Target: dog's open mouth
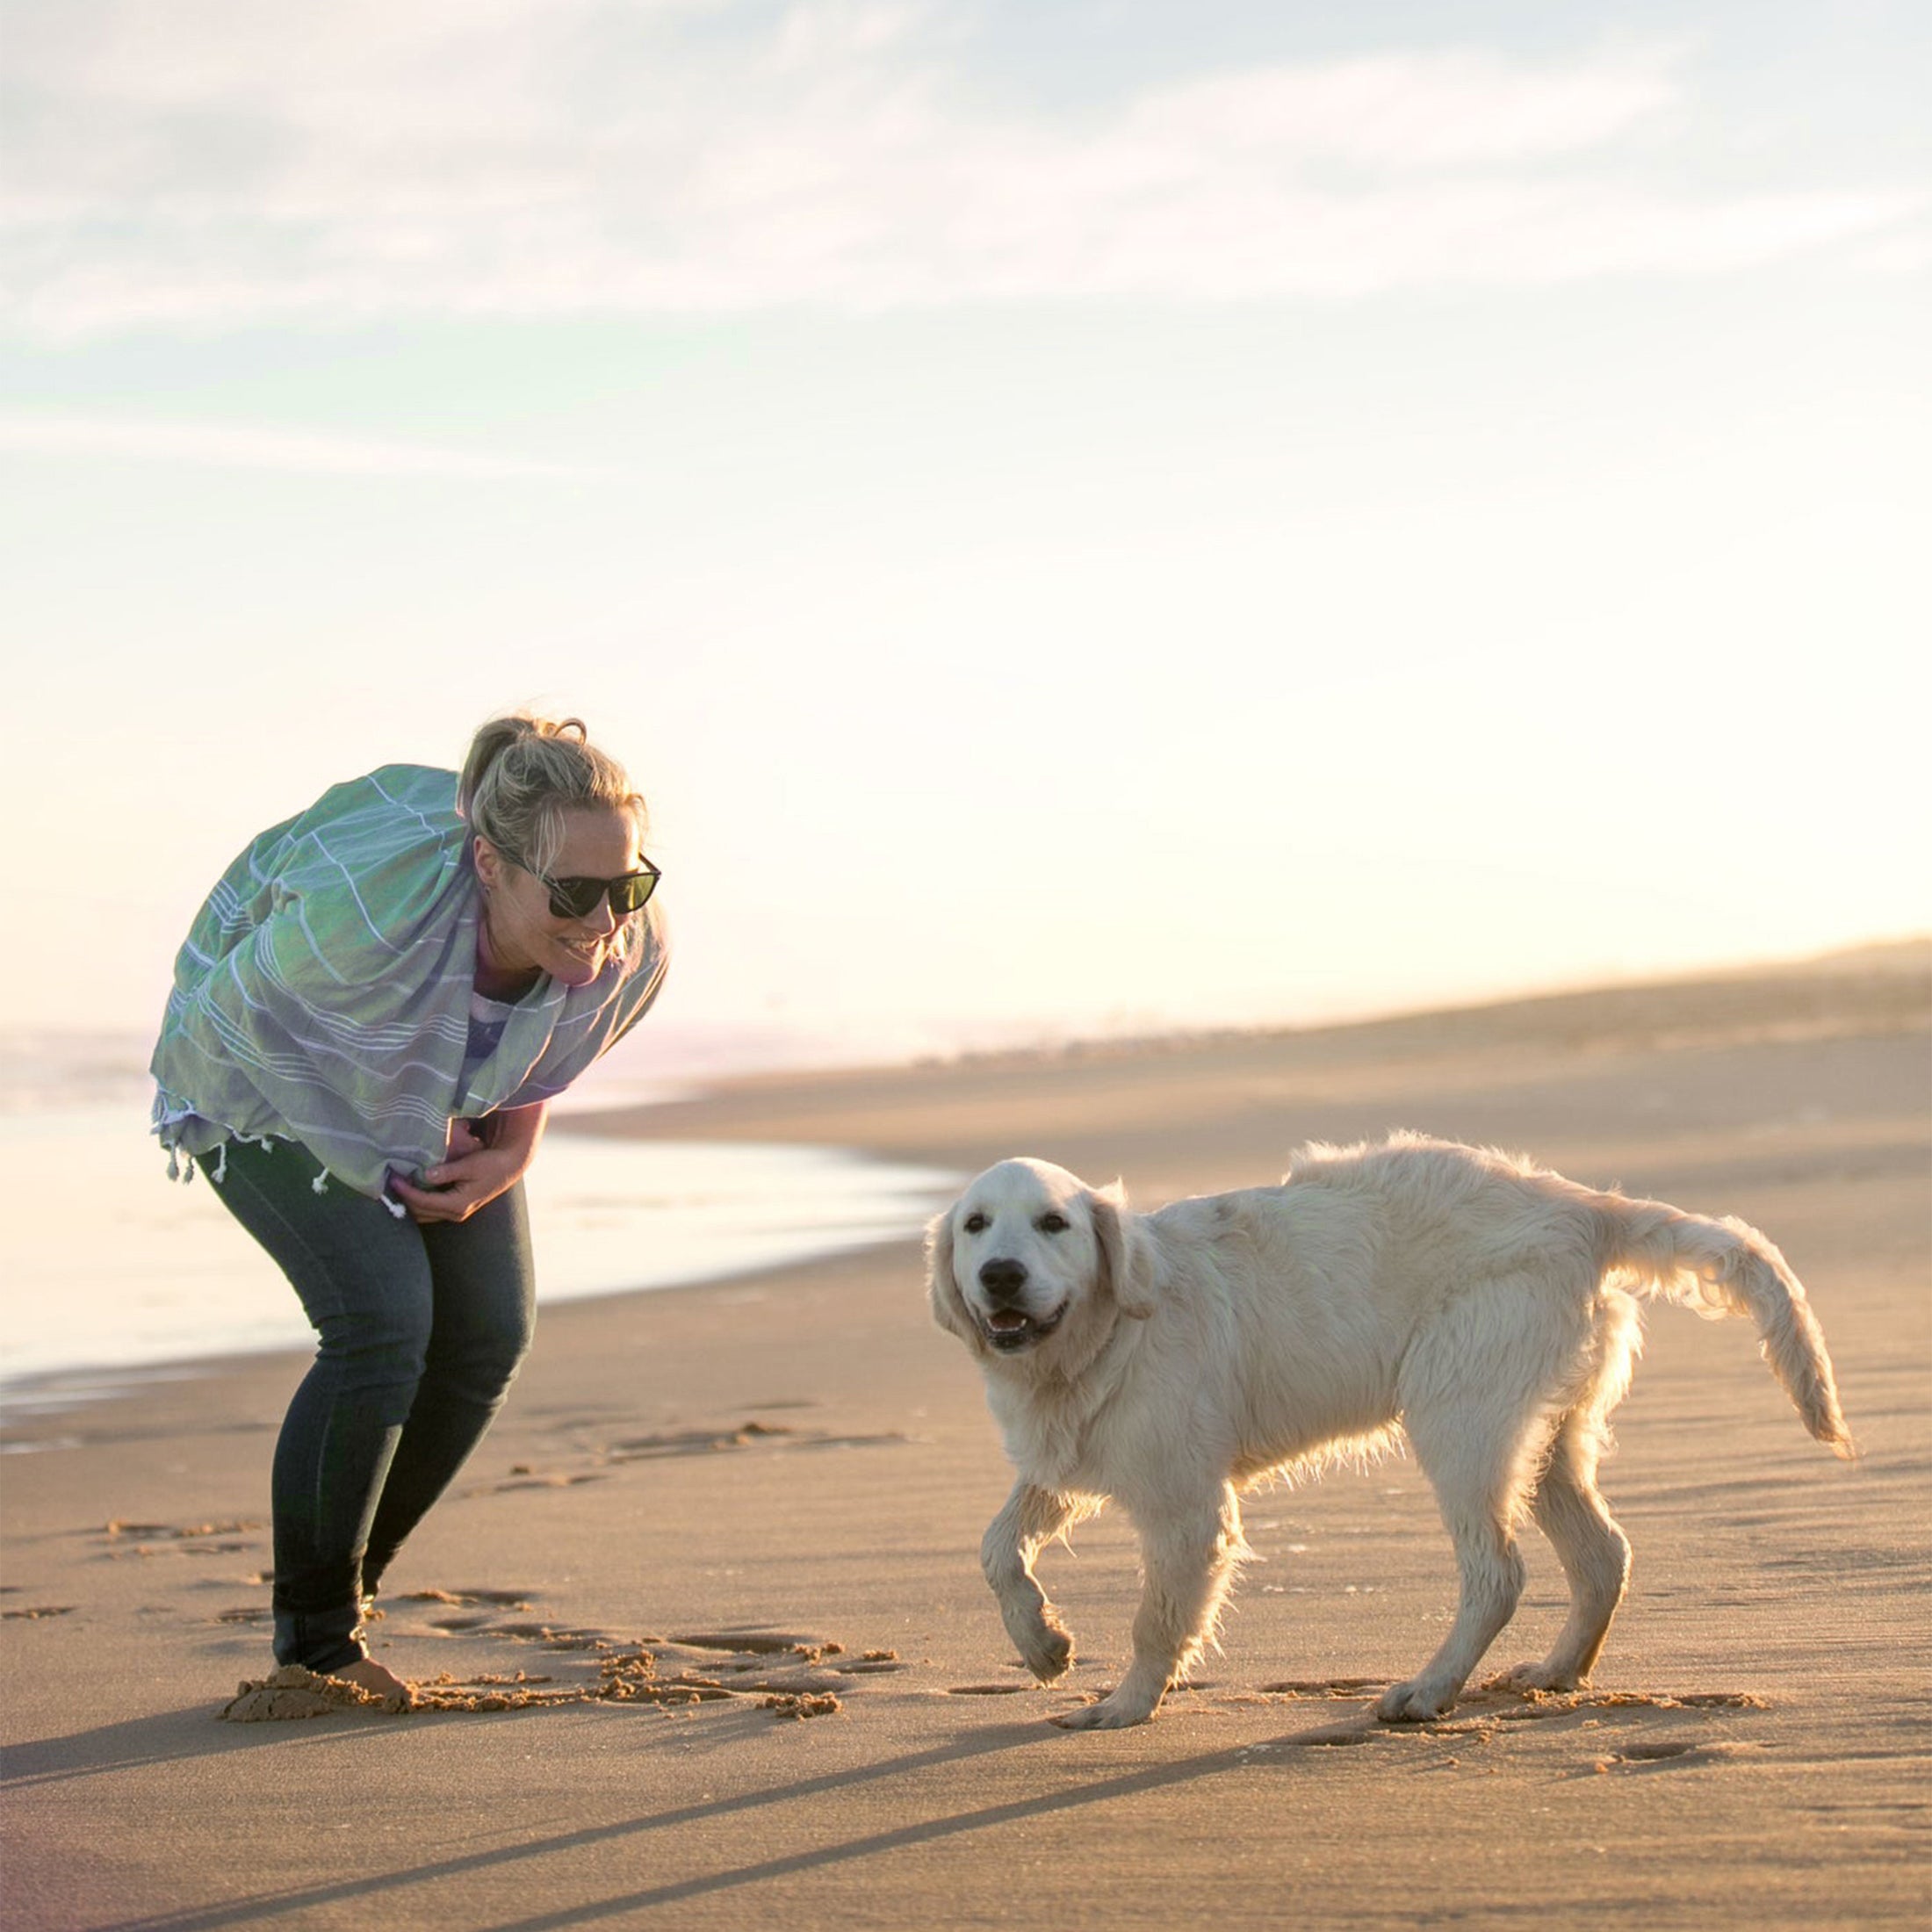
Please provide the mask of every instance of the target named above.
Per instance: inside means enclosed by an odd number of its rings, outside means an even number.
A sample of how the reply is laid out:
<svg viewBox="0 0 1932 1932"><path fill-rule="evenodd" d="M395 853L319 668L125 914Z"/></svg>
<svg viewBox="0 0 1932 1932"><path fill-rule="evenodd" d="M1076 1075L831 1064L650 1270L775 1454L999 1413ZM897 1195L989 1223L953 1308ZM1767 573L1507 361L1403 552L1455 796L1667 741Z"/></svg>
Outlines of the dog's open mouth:
<svg viewBox="0 0 1932 1932"><path fill-rule="evenodd" d="M1038 1319L1018 1308L1007 1308L992 1310L982 1318L982 1328L991 1346L1000 1352L1016 1352L1052 1334L1065 1315L1064 1302L1049 1316Z"/></svg>

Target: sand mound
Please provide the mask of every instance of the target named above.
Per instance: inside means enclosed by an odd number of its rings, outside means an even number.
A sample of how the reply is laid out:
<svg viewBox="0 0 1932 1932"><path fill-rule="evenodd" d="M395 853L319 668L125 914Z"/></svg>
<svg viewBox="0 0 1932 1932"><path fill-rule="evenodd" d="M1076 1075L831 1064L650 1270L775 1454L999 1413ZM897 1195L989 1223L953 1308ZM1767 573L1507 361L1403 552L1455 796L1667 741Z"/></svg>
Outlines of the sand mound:
<svg viewBox="0 0 1932 1932"><path fill-rule="evenodd" d="M394 1713L413 1708L409 1698L393 1693L384 1697L341 1679L322 1676L299 1666L285 1666L263 1680L243 1680L236 1695L217 1715L230 1721L256 1721L312 1718L346 1709L364 1709Z"/></svg>
<svg viewBox="0 0 1932 1932"><path fill-rule="evenodd" d="M763 1698L761 1707L791 1719L803 1719L822 1715L835 1714L843 1710L842 1701L835 1695L778 1693Z"/></svg>

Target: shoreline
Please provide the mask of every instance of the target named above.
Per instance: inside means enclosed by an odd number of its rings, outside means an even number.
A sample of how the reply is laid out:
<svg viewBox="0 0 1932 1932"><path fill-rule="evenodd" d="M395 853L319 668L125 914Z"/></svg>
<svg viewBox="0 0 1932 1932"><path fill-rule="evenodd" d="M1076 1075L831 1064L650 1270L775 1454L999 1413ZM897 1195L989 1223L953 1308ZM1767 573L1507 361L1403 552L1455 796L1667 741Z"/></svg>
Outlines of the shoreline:
<svg viewBox="0 0 1932 1932"><path fill-rule="evenodd" d="M375 1654L468 1708L236 1725L214 1721L238 1682L266 1675L267 1462L298 1359L242 1357L48 1419L69 1446L5 1458L1 1491L10 1925L41 1928L417 1926L935 1928L1043 1915L1078 1927L1280 1924L1407 1928L1438 1914L1474 1924L1610 1917L1720 1928L1917 1925L1932 1864L1932 1715L1924 1606L1932 1586L1932 1040L1918 966L1889 992L1864 975L1770 973L1725 997L1683 986L1227 1042L740 1082L623 1124L641 1160L656 1137L778 1138L945 1154L947 1165L1029 1150L1128 1186L1136 1204L1271 1179L1299 1140L1359 1138L1398 1125L1517 1147L1575 1177L1753 1221L1781 1245L1812 1293L1864 1460L1848 1471L1808 1443L1742 1324L1655 1310L1604 1487L1636 1549L1634 1580L1590 1692L1535 1700L1476 1690L1437 1725L1379 1727L1365 1713L1377 1688L1412 1669L1453 1602L1453 1567L1428 1487L1404 1458L1248 1498L1249 1568L1215 1656L1150 1727L1078 1736L1042 1720L1116 1678L1136 1597L1130 1528L1111 1510L1040 1563L1079 1641L1071 1677L1042 1689L1019 1669L978 1571L978 1539L1010 1480L970 1360L926 1315L917 1225L882 1245L716 1282L553 1304L499 1424L396 1567ZM1547 1642L1562 1599L1550 1551L1531 1532L1525 1604L1478 1678Z"/></svg>
<svg viewBox="0 0 1932 1932"><path fill-rule="evenodd" d="M76 1409L122 1401L139 1402L151 1388L162 1384L216 1382L242 1372L286 1373L292 1388L314 1356L311 1345L285 1344L205 1352L151 1362L105 1364L32 1372L18 1378L0 1378L0 1457L37 1453L45 1444L23 1438L27 1420L57 1419ZM833 1269L863 1260L878 1251L903 1246L904 1235L885 1233L779 1259L652 1285L611 1287L539 1303L539 1324L549 1328L561 1309L623 1301L650 1302L664 1296L712 1293L755 1294L821 1265ZM56 1386L68 1381L79 1385L71 1392Z"/></svg>
<svg viewBox="0 0 1932 1932"><path fill-rule="evenodd" d="M90 1390L120 1373L257 1354L308 1351L312 1334L281 1276L222 1213L204 1175L191 1186L166 1185L146 1143L129 1141L119 1108L64 1116L64 1132L13 1145L13 1171L25 1193L10 1230L7 1301L0 1328L0 1452L8 1447L16 1415L58 1405L69 1382ZM605 1135L580 1130L578 1115L558 1124L528 1186L542 1304L714 1281L888 1238L914 1208L937 1204L959 1176L827 1145L656 1142L650 1159L638 1162ZM79 1265L70 1238L83 1188L108 1195L97 1208L90 1264Z"/></svg>

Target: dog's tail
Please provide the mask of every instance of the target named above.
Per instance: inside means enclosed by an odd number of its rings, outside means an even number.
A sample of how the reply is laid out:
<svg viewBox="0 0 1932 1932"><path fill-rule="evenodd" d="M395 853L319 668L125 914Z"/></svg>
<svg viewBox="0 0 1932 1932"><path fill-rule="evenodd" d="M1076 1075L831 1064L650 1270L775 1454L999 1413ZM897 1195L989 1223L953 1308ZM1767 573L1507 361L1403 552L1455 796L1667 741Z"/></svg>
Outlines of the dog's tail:
<svg viewBox="0 0 1932 1932"><path fill-rule="evenodd" d="M1761 1232L1736 1218L1711 1219L1692 1215L1662 1203L1596 1193L1602 1265L1623 1276L1625 1286L1668 1299L1711 1319L1734 1314L1750 1317L1758 1330L1762 1354L1811 1434L1842 1459L1853 1460L1858 1453L1841 1409L1824 1336L1802 1286L1777 1248Z"/></svg>

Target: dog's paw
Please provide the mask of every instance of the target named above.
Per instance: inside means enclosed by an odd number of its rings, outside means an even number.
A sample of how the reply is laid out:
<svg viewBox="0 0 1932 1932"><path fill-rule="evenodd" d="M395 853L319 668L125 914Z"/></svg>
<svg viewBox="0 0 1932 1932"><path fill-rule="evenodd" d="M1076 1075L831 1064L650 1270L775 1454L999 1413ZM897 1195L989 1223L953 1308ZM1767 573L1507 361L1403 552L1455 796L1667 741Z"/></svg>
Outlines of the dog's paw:
<svg viewBox="0 0 1932 1932"><path fill-rule="evenodd" d="M1495 1687L1519 1692L1569 1692L1580 1689L1585 1680L1576 1671L1553 1668L1547 1659L1539 1662L1521 1663L1502 1673L1489 1683Z"/></svg>
<svg viewBox="0 0 1932 1932"><path fill-rule="evenodd" d="M1426 1677L1420 1677L1392 1686L1379 1698L1374 1708L1377 1719L1383 1723L1425 1722L1439 1717L1455 1702L1455 1688L1431 1684Z"/></svg>
<svg viewBox="0 0 1932 1932"><path fill-rule="evenodd" d="M1128 1728L1151 1720L1155 1708L1138 1699L1123 1700L1117 1692L1107 1698L1053 1715L1049 1721L1063 1728L1077 1731Z"/></svg>
<svg viewBox="0 0 1932 1932"><path fill-rule="evenodd" d="M1062 1624L1052 1605L1038 1600L1001 1604L1002 1615L1007 1633L1026 1668L1040 1683L1050 1683L1064 1674L1074 1659L1073 1638Z"/></svg>
<svg viewBox="0 0 1932 1932"><path fill-rule="evenodd" d="M1022 1661L1038 1681L1043 1683L1052 1682L1064 1674L1073 1662L1073 1642L1070 1633L1056 1625L1043 1624L1036 1632L1031 1633L1022 1649Z"/></svg>

